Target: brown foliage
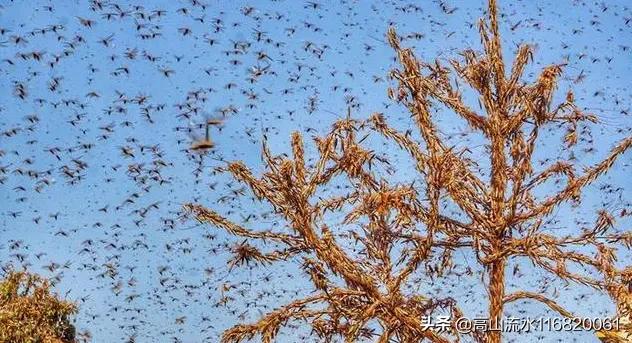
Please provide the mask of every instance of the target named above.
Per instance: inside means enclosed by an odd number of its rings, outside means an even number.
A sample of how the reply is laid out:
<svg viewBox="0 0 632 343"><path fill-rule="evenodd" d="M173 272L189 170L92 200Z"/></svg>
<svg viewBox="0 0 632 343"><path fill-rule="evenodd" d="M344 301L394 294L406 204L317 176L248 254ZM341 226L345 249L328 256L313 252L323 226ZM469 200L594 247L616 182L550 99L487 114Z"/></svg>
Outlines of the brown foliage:
<svg viewBox="0 0 632 343"><path fill-rule="evenodd" d="M581 190L612 168L616 159L632 146L632 137L628 137L615 146L604 160L580 172L573 161L560 159L536 172L532 162L543 129L567 127L564 142L570 147L577 143L580 132L576 129L584 122L596 122L595 116L583 112L575 105L573 94L569 92L562 103L553 105L553 96L563 65L546 66L532 84L522 81L523 73L532 56L531 46L524 45L519 48L511 69L507 70L503 61L495 1L490 0L488 20L479 22L483 51L465 50L460 60L450 60L450 68L438 61L426 62L419 60L410 49L403 47L394 29L388 30L388 39L397 54L401 67L390 74L397 85L388 95L408 109L419 131L420 142L388 125L383 114L374 114L365 122L349 118L336 122L327 136L314 138L318 153L316 163L306 164L302 135L292 134L292 157L273 156L264 144L265 172L259 178L240 162L230 163L226 169L237 180L247 185L258 199L268 202L289 227L286 231L253 231L231 222L212 210L194 203L184 207L200 221L211 224L246 240L234 250L232 265L302 259L302 267L309 276L315 291L313 296L297 300L265 315L256 323L236 326L225 332L222 342L241 342L260 334L264 342L271 342L280 328L290 320L301 320L310 325L314 333L327 342L339 336L349 343L363 336L379 335L378 342L384 343L395 337L399 342L447 342L461 339L455 329L442 333L422 329L421 317L440 312L450 314L452 322L463 315L454 298L435 299L423 294L408 294L402 290L412 274L420 271L430 278L440 277L451 271L454 265L451 254L457 249L471 249L486 274L490 321L501 319L506 304L522 299L538 301L564 316L573 316L564 306L540 293L525 291L506 294L506 266L512 259L523 258L560 280L582 284L618 297L627 281L615 266L616 247L631 248L632 233L615 231L613 217L606 211L601 212L593 228L560 237L545 232L547 220L555 209L567 202L581 203ZM448 107L488 142L489 174L486 178L468 156L468 150L457 151L440 138L432 107ZM423 184L394 184L374 171L376 165L388 165L388 161L363 146L363 138L357 139L361 131L379 135L406 151L423 179ZM361 229L349 233L362 250L361 257L352 254L337 238L338 234L324 218L330 212L346 213L342 225L354 224ZM353 186L353 191L343 196L324 198L318 191L342 176ZM478 93L484 113L478 113L466 105L457 83L465 83ZM566 177L566 183L560 190L540 200L535 194L537 187L556 177ZM501 342L501 332L472 332L472 339L483 342ZM463 215L453 216L444 213L444 202L452 203ZM262 253L255 242L274 243L278 250ZM581 274L569 266L586 268L596 273ZM379 323L381 333L368 328L369 323Z"/></svg>
<svg viewBox="0 0 632 343"><path fill-rule="evenodd" d="M75 342L75 327L70 323L71 318L76 312L75 304L59 299L56 295L51 293L49 282L36 275L25 272L10 271L0 283L0 342L24 343L29 342L58 343Z"/></svg>

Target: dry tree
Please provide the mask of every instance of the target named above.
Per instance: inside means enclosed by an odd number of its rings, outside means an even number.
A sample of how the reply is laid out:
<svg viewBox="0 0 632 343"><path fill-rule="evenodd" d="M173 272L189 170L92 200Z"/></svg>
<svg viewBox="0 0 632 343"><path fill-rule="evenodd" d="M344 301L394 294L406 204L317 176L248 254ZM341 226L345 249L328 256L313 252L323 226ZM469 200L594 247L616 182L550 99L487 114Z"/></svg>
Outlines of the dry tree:
<svg viewBox="0 0 632 343"><path fill-rule="evenodd" d="M564 317L575 316L563 305L542 293L523 290L507 294L507 264L524 258L557 280L587 286L618 299L629 299L630 272L624 272L616 262L617 248L630 249L632 234L615 230L614 216L604 210L598 213L594 228L569 230L569 235L555 235L546 229L554 210L569 203L580 204L582 190L608 171L632 144L632 136L621 140L602 161L581 170L574 160L561 158L536 170L533 161L544 130L564 130L564 143L570 148L578 142L582 125L598 122L595 116L584 112L576 105L571 91L560 104L554 104L554 93L563 65L547 65L533 82L524 81L524 72L533 55L530 45L520 46L509 71L503 60L495 0L489 0L488 19L478 22L483 51L464 50L459 60L424 62L403 46L394 29L389 29L387 38L397 55L400 66L390 74L396 85L388 95L408 109L418 130L418 138L388 125L384 116L378 113L365 120L348 118L335 122L327 135L314 138L317 153L314 163L307 163L302 135L295 132L291 138L292 156L273 156L264 142L265 173L256 177L242 162L229 163L226 169L237 180L247 185L256 197L272 206L276 215L288 225L286 229L252 230L230 221L213 210L197 204L186 204L185 209L201 222L208 223L244 240L233 249L232 265L286 261L299 263L310 279L314 291L310 296L294 301L267 314L252 324L239 324L224 333L222 342L240 342L261 335L263 342L272 342L281 327L294 320L305 321L316 335L326 342L342 336L346 342L376 336L378 342L451 342L463 339L453 324L464 315L456 301L403 290L417 272L428 278L440 278L455 270L454 251L465 248L474 255L486 280L489 322L498 323L507 304L521 300L539 301ZM440 107L452 111L486 141L488 172L478 165L469 150L452 147L441 137L434 109ZM367 147L366 132L399 146L414 165L422 182L395 183L375 170L389 168L387 159ZM440 313L449 315L449 326L442 332L425 328L422 318ZM483 114L468 106L458 83L467 84L479 97ZM469 339L481 342L501 342L501 331L472 331ZM327 196L327 185L344 181L352 186L349 193ZM541 188L556 177L566 179L561 188L541 197ZM327 219L330 213L345 214L341 224ZM445 203L459 212L446 211ZM619 307L629 312L630 303Z"/></svg>
<svg viewBox="0 0 632 343"><path fill-rule="evenodd" d="M34 274L22 271L9 270L0 282L0 342L36 342L57 343L78 342L72 320L77 311L76 305L60 298L51 291L49 281Z"/></svg>

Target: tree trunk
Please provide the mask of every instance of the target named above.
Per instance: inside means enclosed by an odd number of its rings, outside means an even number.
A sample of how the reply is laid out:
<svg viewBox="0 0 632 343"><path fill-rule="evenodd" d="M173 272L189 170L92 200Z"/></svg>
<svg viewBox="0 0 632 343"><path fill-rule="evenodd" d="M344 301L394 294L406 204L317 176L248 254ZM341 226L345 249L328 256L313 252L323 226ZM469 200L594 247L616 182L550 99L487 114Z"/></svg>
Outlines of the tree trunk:
<svg viewBox="0 0 632 343"><path fill-rule="evenodd" d="M503 301L505 294L505 260L504 258L491 263L490 279L488 289L490 299L489 310L489 329L502 329ZM501 343L501 330L490 330L487 334L487 343Z"/></svg>

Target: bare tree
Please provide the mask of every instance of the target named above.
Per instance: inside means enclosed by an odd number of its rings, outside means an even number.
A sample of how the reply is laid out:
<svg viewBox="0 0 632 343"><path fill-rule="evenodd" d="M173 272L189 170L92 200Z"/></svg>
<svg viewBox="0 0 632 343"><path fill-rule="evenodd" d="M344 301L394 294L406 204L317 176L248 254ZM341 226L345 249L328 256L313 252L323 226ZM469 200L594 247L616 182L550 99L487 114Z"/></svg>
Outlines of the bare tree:
<svg viewBox="0 0 632 343"><path fill-rule="evenodd" d="M523 72L533 56L530 45L520 46L509 71L503 60L495 0L489 0L488 18L478 23L483 51L464 50L461 59L449 60L449 67L438 61L423 62L404 46L393 28L387 35L401 66L390 74L397 86L389 91L390 97L407 108L419 132L418 138L389 126L384 116L378 113L363 121L348 117L335 123L328 135L314 139L318 155L314 163L306 163L303 139L299 132L292 135L292 156L273 156L264 143L265 172L257 178L242 162L230 163L226 168L237 180L247 185L257 198L270 204L287 225L286 230L255 231L239 226L210 209L191 203L184 207L198 219L246 240L234 247L233 265L297 260L310 277L315 294L295 301L265 315L254 324L240 324L225 332L222 342L240 342L260 334L264 342L272 342L279 329L291 320L304 320L318 336L327 341L340 336L350 343L361 337L379 336L378 342L447 342L461 340L453 323L464 315L455 300L404 291L413 274L421 272L428 278L438 278L454 272L453 252L461 248L473 252L486 278L489 322L500 322L506 305L522 299L540 302L567 318L575 316L562 305L541 293L524 290L506 294L507 264L524 258L556 279L581 284L617 297L623 290L627 274L616 268L617 247L631 248L632 234L615 230L614 216L605 210L599 212L594 228L570 230L573 234L555 236L545 230L553 211L566 203L581 203L581 191L610 169L617 159L632 146L632 136L620 141L603 160L581 171L574 160L560 158L536 170L532 164L542 130L565 130L564 142L570 150L581 137L581 126L598 120L575 105L573 93L569 92L564 102L553 104L553 96L563 65L547 65L532 84L524 81ZM456 149L442 139L432 109L436 107L448 108L487 142L488 169L477 165L468 149ZM381 171L390 169L388 160L366 146L366 135L379 136L405 150L424 183L394 183ZM450 315L450 327L444 333L425 328L421 318L443 312ZM460 84L467 85L479 96L482 114L467 106ZM501 331L470 332L473 340L493 343L501 341ZM563 187L541 198L536 191L556 178L566 179ZM344 181L353 187L350 192L340 195L328 195L326 185ZM342 223L327 221L327 213L345 213Z"/></svg>

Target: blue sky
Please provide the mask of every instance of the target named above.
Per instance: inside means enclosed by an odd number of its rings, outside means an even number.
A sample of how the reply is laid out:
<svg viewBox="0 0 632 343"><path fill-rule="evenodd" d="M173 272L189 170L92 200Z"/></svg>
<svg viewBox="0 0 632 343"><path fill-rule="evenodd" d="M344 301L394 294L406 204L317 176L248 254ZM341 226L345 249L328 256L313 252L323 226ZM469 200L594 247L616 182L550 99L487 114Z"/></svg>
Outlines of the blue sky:
<svg viewBox="0 0 632 343"><path fill-rule="evenodd" d="M393 125L403 130L414 128L405 109L391 103L386 94L388 71L394 66L392 49L384 43L384 34L391 23L402 36L416 31L422 38L405 40L423 59L451 58L465 48L479 49L478 32L472 25L483 15L484 4L474 1L447 1L448 15L437 1L402 2L392 1L322 1L315 10L306 1L209 1L204 3L187 1L103 2L103 10L93 10L89 1L3 1L0 10L0 53L4 61L0 63L0 167L7 172L0 176L0 263L29 263L35 271L60 279L58 289L70 299L81 299L77 327L91 332L94 342L118 342L134 336L138 342L167 342L176 337L183 342L216 342L221 332L241 318L251 321L272 308L305 291L307 283L290 263L257 270L226 268L228 236L211 228L180 220L180 205L193 200L212 207L237 221L267 208L249 200L221 202L222 197L241 187L213 170L222 160L240 160L261 172L260 137L265 132L275 153L287 152L290 132L297 130L308 136L325 133L333 121L345 115L348 100L353 98L353 115L361 119L382 111ZM548 63L566 63L564 78L558 87L561 97L572 86L579 104L598 115L602 123L593 129L594 150L579 154L579 165L589 165L605 154L617 140L631 133L630 94L632 12L625 1L600 2L562 1L501 1L503 43L508 64L517 44L524 42L536 45L534 60L527 79ZM615 209L630 208L630 154L626 154L610 173L585 194L585 205L578 209L562 208L558 214L560 227L575 228L575 219L592 217L603 201L613 200ZM193 138L185 130L202 135L196 124L226 108L235 108L221 129L211 130L217 149L199 164L184 151ZM606 314L612 307L597 294L577 300L587 290L579 288L560 293L561 300L584 315ZM436 113L446 138L467 128L445 112ZM554 134L546 135L538 159L566 153ZM235 299L226 306L214 306L221 298L225 281L238 286L228 294ZM407 181L418 177L412 168L400 167L394 180ZM530 286L543 275L534 271L511 283ZM584 333L552 335L558 338L591 341L594 337ZM597 189L606 182L622 189L609 198ZM460 142L480 157L484 147L476 142ZM465 308L473 316L486 308L475 300ZM536 305L525 305L529 316L543 315L545 309ZM251 70L267 68L268 73L250 83ZM298 341L300 334L288 329L282 341ZM64 169L82 177L71 184L64 176ZM24 100L15 96L18 83L28 92ZM135 157L122 156L121 148L132 148ZM91 28L82 25L78 17L95 21ZM630 253L621 253L621 264L629 264ZM619 228L629 230L631 221L622 219ZM274 219L260 219L259 225L275 225ZM385 150L396 162L404 155ZM154 10L164 10L164 15L148 19ZM278 297L266 295L278 289L287 290ZM464 252L459 258L465 265L471 256ZM40 120L34 125L27 117L35 114ZM135 180L129 166L141 171ZM165 162L165 166L153 168L157 159ZM41 62L31 58L33 53L42 54ZM77 171L78 161L88 166ZM150 40L140 37L160 33ZM246 45L238 55L234 49ZM142 114L149 110L151 121Z"/></svg>

